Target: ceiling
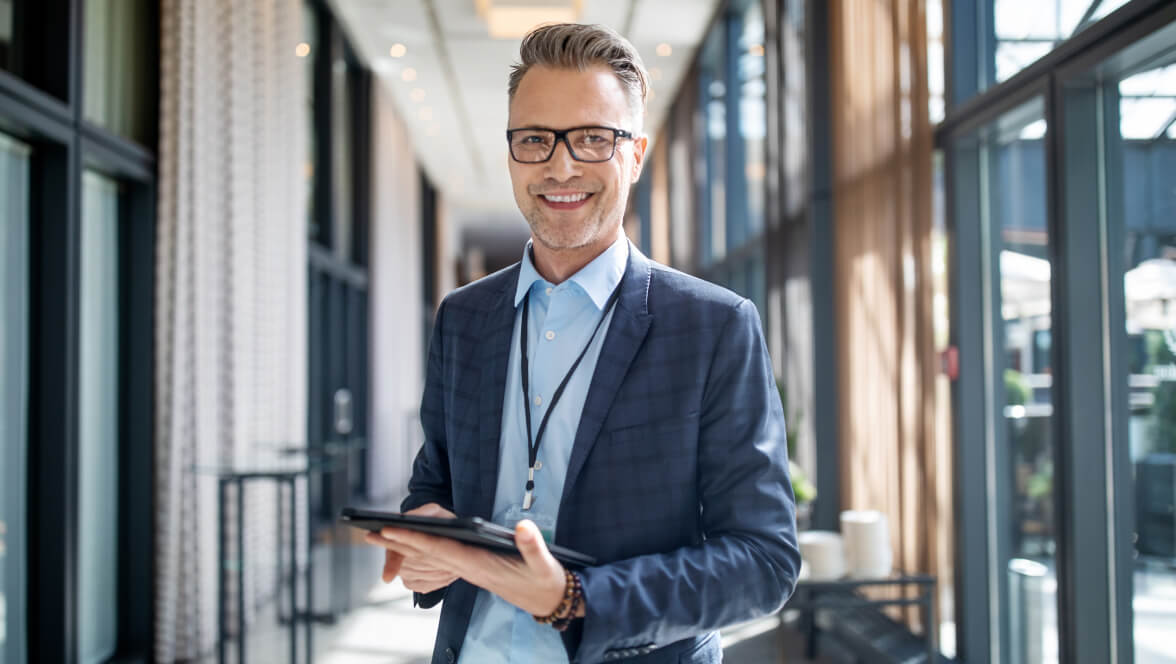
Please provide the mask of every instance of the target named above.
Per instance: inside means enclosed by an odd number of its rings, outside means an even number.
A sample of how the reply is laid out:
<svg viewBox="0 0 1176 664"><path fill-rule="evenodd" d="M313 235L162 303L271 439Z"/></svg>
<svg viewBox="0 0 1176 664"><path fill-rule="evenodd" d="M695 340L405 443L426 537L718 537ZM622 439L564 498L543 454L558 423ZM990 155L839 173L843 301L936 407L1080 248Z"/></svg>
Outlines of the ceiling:
<svg viewBox="0 0 1176 664"><path fill-rule="evenodd" d="M516 33L538 23L575 16L578 22L603 24L613 27L635 44L650 72L651 90L644 130L652 136L659 126L715 10L718 0L330 0L363 61L387 84L415 145L417 156L457 220L477 218L479 224L520 224L507 173L504 132L507 119L506 84L510 66L517 61L519 38L491 38L488 22L492 11L514 12Z"/></svg>

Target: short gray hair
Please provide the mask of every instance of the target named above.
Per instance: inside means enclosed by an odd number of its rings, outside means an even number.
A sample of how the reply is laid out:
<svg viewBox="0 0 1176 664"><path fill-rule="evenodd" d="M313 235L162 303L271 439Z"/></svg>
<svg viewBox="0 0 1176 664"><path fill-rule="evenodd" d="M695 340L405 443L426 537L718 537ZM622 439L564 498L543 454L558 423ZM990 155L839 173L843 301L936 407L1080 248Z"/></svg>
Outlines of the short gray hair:
<svg viewBox="0 0 1176 664"><path fill-rule="evenodd" d="M523 76L535 65L584 71L595 65L604 65L611 69L626 91L636 125L633 130L640 133L648 87L648 74L635 47L615 30L603 25L561 23L539 26L525 36L520 46L520 62L512 66L508 87L508 99L513 100Z"/></svg>

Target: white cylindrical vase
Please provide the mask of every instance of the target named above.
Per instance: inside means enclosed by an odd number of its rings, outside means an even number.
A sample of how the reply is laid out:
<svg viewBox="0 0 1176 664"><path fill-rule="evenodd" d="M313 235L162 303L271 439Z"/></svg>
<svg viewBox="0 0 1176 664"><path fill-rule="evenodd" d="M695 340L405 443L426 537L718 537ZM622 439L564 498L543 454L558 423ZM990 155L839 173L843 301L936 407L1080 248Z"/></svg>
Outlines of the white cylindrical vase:
<svg viewBox="0 0 1176 664"><path fill-rule="evenodd" d="M841 513L840 520L846 560L849 576L856 578L877 578L889 576L892 569L892 553L886 516L877 510L848 510Z"/></svg>
<svg viewBox="0 0 1176 664"><path fill-rule="evenodd" d="M846 572L846 563L842 538L839 533L828 531L803 531L798 536L798 542L802 560L807 572L807 578L816 581L836 580L842 578Z"/></svg>

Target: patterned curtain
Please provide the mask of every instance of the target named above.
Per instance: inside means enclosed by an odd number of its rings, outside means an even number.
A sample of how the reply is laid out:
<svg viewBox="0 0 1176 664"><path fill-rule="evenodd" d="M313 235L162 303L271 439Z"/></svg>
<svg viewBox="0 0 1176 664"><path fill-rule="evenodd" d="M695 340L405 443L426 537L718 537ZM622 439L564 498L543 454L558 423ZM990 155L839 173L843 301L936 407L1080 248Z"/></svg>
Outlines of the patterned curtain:
<svg viewBox="0 0 1176 664"><path fill-rule="evenodd" d="M161 4L161 85L156 317L156 432L156 661L192 660L211 651L216 640L217 525L216 479L195 469L248 458L264 445L304 443L306 422L306 198L304 172L308 123L304 98L304 63L293 54L301 39L302 3L298 0L163 0ZM274 592L275 497L272 485L245 491L247 612Z"/></svg>
<svg viewBox="0 0 1176 664"><path fill-rule="evenodd" d="M936 434L938 368L933 340L931 234L932 137L928 108L925 0L840 0L830 4L832 102L834 136L835 282L842 440L841 497L844 509L878 509L888 515L896 569L937 574L942 587L950 582L950 446L946 436Z"/></svg>

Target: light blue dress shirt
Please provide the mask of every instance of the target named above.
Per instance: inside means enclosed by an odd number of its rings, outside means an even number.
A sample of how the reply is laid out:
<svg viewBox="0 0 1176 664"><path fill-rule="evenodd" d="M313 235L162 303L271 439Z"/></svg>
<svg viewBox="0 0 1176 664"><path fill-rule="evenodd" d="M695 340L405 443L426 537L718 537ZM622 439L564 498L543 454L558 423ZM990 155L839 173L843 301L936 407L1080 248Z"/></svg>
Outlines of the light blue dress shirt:
<svg viewBox="0 0 1176 664"><path fill-rule="evenodd" d="M534 521L549 542L553 540L559 504L577 427L595 368L613 313L602 309L624 274L630 249L624 234L607 250L563 283L554 285L544 279L533 266L530 241L524 251L515 298L516 315L504 396L498 479L492 521L512 528L522 517ZM460 656L461 664L548 664L568 661L559 633L550 626L537 623L532 616L482 589L477 596ZM602 315L607 316L552 412L538 452L533 505L527 513L521 510L528 470L528 444L520 372L519 343L523 297L530 297L528 335L532 435L536 434L552 394L586 344Z"/></svg>

